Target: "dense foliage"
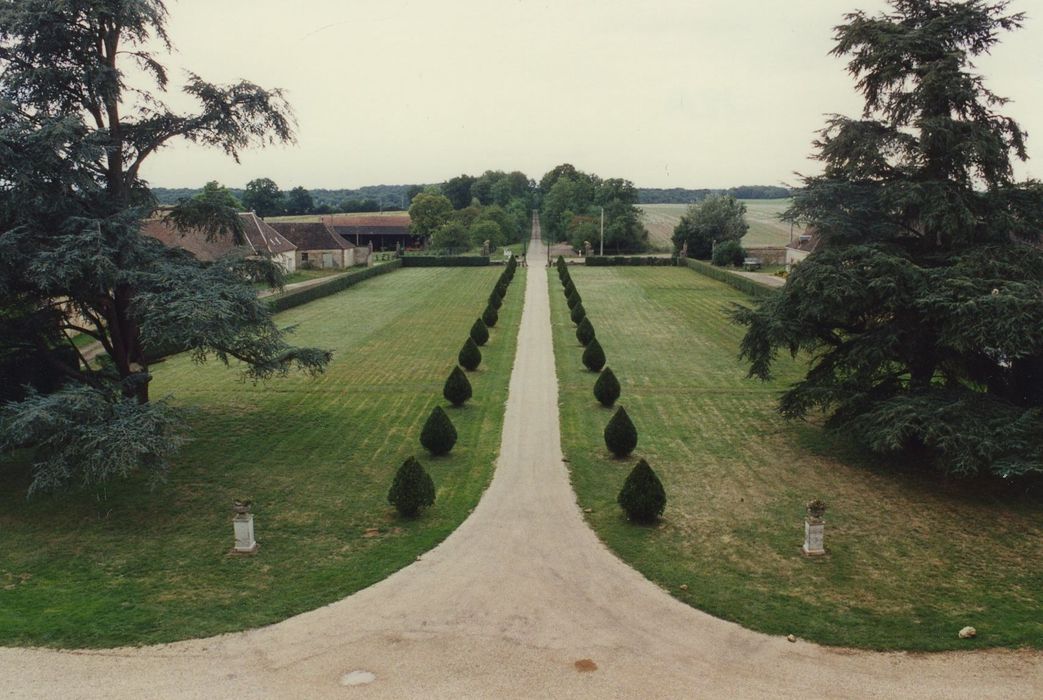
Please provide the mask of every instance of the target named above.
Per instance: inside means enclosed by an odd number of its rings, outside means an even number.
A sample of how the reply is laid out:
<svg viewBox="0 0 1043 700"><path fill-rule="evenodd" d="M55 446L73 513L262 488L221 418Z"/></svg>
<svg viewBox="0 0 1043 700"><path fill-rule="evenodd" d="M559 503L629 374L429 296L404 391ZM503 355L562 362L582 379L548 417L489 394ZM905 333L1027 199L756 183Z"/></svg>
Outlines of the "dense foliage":
<svg viewBox="0 0 1043 700"><path fill-rule="evenodd" d="M498 312L492 305L487 305L481 317L482 320L487 327L491 328L495 326L499 319Z"/></svg>
<svg viewBox="0 0 1043 700"><path fill-rule="evenodd" d="M469 334L471 339L479 346L485 345L489 339L489 333L488 328L482 319L478 317L471 328Z"/></svg>
<svg viewBox="0 0 1043 700"><path fill-rule="evenodd" d="M581 301L573 306L570 312L570 318L572 322L578 325L586 316L585 309Z"/></svg>
<svg viewBox="0 0 1043 700"><path fill-rule="evenodd" d="M556 167L544 175L539 184L541 199L541 221L546 241L567 241L573 248L581 250L587 242L596 250L600 248L601 228L600 223L601 211L604 210L604 248L616 253L646 250L648 243L648 232L640 222L637 190L630 181L616 178L604 180L597 176L585 173L567 163Z"/></svg>
<svg viewBox="0 0 1043 700"><path fill-rule="evenodd" d="M397 471L388 494L388 502L394 506L403 517L415 517L423 508L431 506L434 502L436 493L434 482L416 458L411 455L400 467Z"/></svg>
<svg viewBox="0 0 1043 700"><path fill-rule="evenodd" d="M596 338L592 338L587 344L582 355L582 361L585 367L591 371L598 372L603 368L606 362L605 354L602 347Z"/></svg>
<svg viewBox="0 0 1043 700"><path fill-rule="evenodd" d="M281 270L269 260L233 256L208 266L141 233L142 222L155 211L155 202L139 172L149 157L177 137L218 148L235 158L246 147L292 141L292 116L281 93L246 82L218 86L190 73L182 90L199 105L191 114L172 110L160 100L169 80L157 51L170 48L164 4L159 0L110 0L105 2L28 0L0 5L0 320L0 365L9 352L31 349L49 362L49 373L65 382L66 389L5 407L0 430L3 447L38 447L32 489L75 482L92 484L139 467L159 475L177 444L176 422L164 404L149 405L150 364L173 351L189 350L196 359L243 360L246 376L260 380L295 368L319 373L331 357L325 351L289 347L250 282L258 278L277 286ZM184 200L166 216L173 225L213 236L242 236L242 225L232 203L218 196ZM88 362L69 341L74 333L96 339L102 350L101 362ZM57 344L68 344L75 353L53 353Z"/></svg>
<svg viewBox="0 0 1043 700"><path fill-rule="evenodd" d="M644 459L640 459L626 479L618 496L617 501L632 522L648 524L655 522L663 512L667 500L664 488L659 478Z"/></svg>
<svg viewBox="0 0 1043 700"><path fill-rule="evenodd" d="M443 395L445 399L455 406L461 406L472 397L472 387L465 373L461 370L459 366L454 366L444 385L443 391Z"/></svg>
<svg viewBox="0 0 1043 700"><path fill-rule="evenodd" d="M989 474L1007 477L1043 472L1043 253L1036 246L1043 227L1043 185L1013 180L1011 157L1025 159L1024 134L1014 121L995 112L1006 101L990 92L973 69L972 58L990 52L1001 32L1021 26L1022 14L1007 14L1007 2L892 0L891 12L872 17L856 11L836 30L834 55L849 57L848 68L866 102L862 119L831 116L815 146L824 174L806 178L787 216L806 224L823 238L819 249L794 269L785 287L753 309L737 311L738 319L749 326L741 348L754 376L767 377L779 350L806 354L812 361L806 377L782 395L781 412L797 418L825 409L831 426L853 436L878 454L915 453L920 464L933 464L953 475Z"/></svg>
<svg viewBox="0 0 1043 700"><path fill-rule="evenodd" d="M749 227L745 220L746 206L729 195L710 197L700 203L690 205L675 228L672 237L676 252L687 249L687 256L703 260L710 259L715 245L727 241L739 241L745 234Z"/></svg>
<svg viewBox="0 0 1043 700"><path fill-rule="evenodd" d="M578 341L581 345L586 346L595 338L595 331L588 317L584 317L578 325L576 331L576 336Z"/></svg>
<svg viewBox="0 0 1043 700"><path fill-rule="evenodd" d="M621 386L613 371L609 367L605 367L599 374L598 378L594 384L593 391L595 397L604 407L611 407L618 399L621 393Z"/></svg>
<svg viewBox="0 0 1043 700"><path fill-rule="evenodd" d="M481 352L473 339L468 337L458 354L458 359L459 365L470 371L475 371L479 366L482 360Z"/></svg>
<svg viewBox="0 0 1043 700"><path fill-rule="evenodd" d="M420 437L420 444L434 456L444 455L451 451L457 440L457 433L449 417L440 406L435 406L424 425Z"/></svg>
<svg viewBox="0 0 1043 700"><path fill-rule="evenodd" d="M603 433L606 446L616 457L624 457L628 455L635 449L638 442L638 436L636 428L623 407L619 406L615 413L606 426Z"/></svg>
<svg viewBox="0 0 1043 700"><path fill-rule="evenodd" d="M715 246L712 255L712 263L717 266L721 267L726 266L741 266L747 254L738 240L726 240Z"/></svg>
<svg viewBox="0 0 1043 700"><path fill-rule="evenodd" d="M652 204L665 203L670 204L683 203L695 203L715 195L729 195L739 199L780 199L789 198L792 194L790 189L784 187L774 186L749 185L734 187L727 189L638 188L639 204Z"/></svg>

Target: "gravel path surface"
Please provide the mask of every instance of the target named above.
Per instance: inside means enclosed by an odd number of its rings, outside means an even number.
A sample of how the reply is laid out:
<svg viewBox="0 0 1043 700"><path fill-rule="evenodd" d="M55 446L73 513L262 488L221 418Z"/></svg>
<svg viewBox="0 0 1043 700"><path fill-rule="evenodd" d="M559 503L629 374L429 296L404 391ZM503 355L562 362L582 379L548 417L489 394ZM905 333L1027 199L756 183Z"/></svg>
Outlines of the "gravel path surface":
<svg viewBox="0 0 1043 700"><path fill-rule="evenodd" d="M395 575L342 601L259 630L146 648L66 652L31 649L0 649L0 696L24 698L231 698L431 698L545 697L722 698L1018 698L1043 697L1043 653L1003 651L935 654L884 654L825 648L752 632L702 613L678 602L614 557L583 522L562 461L546 270L537 264L543 246L534 240L518 346L496 475L472 516L441 545Z"/></svg>

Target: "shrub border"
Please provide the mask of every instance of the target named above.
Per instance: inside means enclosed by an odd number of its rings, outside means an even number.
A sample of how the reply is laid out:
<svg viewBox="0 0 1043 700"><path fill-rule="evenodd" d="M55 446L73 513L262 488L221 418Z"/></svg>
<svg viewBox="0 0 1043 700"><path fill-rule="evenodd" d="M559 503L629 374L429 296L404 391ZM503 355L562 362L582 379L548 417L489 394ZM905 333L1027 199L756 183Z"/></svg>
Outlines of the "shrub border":
<svg viewBox="0 0 1043 700"><path fill-rule="evenodd" d="M401 260L367 268L359 272L351 272L338 276L327 282L303 289L290 291L263 299L272 313L280 312L341 291L349 288L365 280L394 271L403 266Z"/></svg>
<svg viewBox="0 0 1043 700"><path fill-rule="evenodd" d="M440 256L406 255L400 259L402 267L482 267L490 265L490 258L486 256Z"/></svg>
<svg viewBox="0 0 1043 700"><path fill-rule="evenodd" d="M690 258L681 258L679 263L698 273L724 283L754 298L769 298L779 293L778 289L732 273L704 262Z"/></svg>

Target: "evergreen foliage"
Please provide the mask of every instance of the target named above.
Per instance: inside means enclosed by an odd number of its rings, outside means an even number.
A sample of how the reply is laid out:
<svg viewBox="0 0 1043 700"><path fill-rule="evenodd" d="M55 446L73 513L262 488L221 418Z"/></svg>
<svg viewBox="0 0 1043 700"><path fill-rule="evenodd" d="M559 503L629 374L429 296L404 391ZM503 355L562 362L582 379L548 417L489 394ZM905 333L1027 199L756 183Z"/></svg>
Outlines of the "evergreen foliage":
<svg viewBox="0 0 1043 700"><path fill-rule="evenodd" d="M582 303L577 303L572 309L570 313L570 317L573 322L578 325L586 316L586 313Z"/></svg>
<svg viewBox="0 0 1043 700"><path fill-rule="evenodd" d="M508 290L509 284L505 281L501 280L495 286L494 290L500 298L505 298Z"/></svg>
<svg viewBox="0 0 1043 700"><path fill-rule="evenodd" d="M596 399L605 407L611 407L618 399L621 393L621 386L613 371L609 367L605 367L600 373L593 387L593 392Z"/></svg>
<svg viewBox="0 0 1043 700"><path fill-rule="evenodd" d="M576 336L581 345L586 346L595 338L595 331L588 317L584 317L576 328Z"/></svg>
<svg viewBox="0 0 1043 700"><path fill-rule="evenodd" d="M502 306L503 302L503 298L498 294L496 288L490 294L488 301L488 305L497 310Z"/></svg>
<svg viewBox="0 0 1043 700"><path fill-rule="evenodd" d="M444 385L443 394L446 400L455 406L461 406L472 397L472 387L465 373L461 370L459 366L454 366Z"/></svg>
<svg viewBox="0 0 1043 700"><path fill-rule="evenodd" d="M741 266L746 256L746 252L737 240L727 240L717 245L714 249L712 255L712 264L720 267L727 266Z"/></svg>
<svg viewBox="0 0 1043 700"><path fill-rule="evenodd" d="M196 359L240 360L248 378L264 379L298 369L310 374L321 372L332 356L326 351L290 346L251 282L260 279L275 287L282 281L279 266L267 259L226 258L210 266L141 232L157 206L142 175L152 156L177 137L217 148L237 159L245 148L293 140L293 117L281 92L243 81L228 85L213 84L190 72L181 88L190 102L185 111L172 109L161 100L170 80L162 59L171 48L165 4L159 0L114 2L0 2L0 320L0 359L29 346L53 361L50 370L68 390L6 406L0 443L37 449L40 457L32 487L99 482L140 469L159 472L177 445L171 406L149 407L150 365L171 352L190 351ZM241 240L245 228L232 199L212 188L206 196L181 200L164 218L170 226L205 237ZM52 353L55 337L65 344L66 332L87 334L101 342L101 362L86 362L76 353ZM58 298L74 313L56 313Z"/></svg>
<svg viewBox="0 0 1043 700"><path fill-rule="evenodd" d="M606 446L616 457L624 457L630 454L636 447L638 440L638 436L636 428L623 407L619 406L617 410L604 429L604 438Z"/></svg>
<svg viewBox="0 0 1043 700"><path fill-rule="evenodd" d="M498 312L492 305L488 305L484 311L481 318L487 327L491 328L495 326L498 321Z"/></svg>
<svg viewBox="0 0 1043 700"><path fill-rule="evenodd" d="M582 355L582 362L590 371L598 372L603 368L606 362L606 358L603 349L598 341L596 337L591 339L586 346Z"/></svg>
<svg viewBox="0 0 1043 700"><path fill-rule="evenodd" d="M470 338L474 341L476 345L481 346L485 345L488 341L490 336L489 333L488 328L482 319L478 318L471 327L470 332Z"/></svg>
<svg viewBox="0 0 1043 700"><path fill-rule="evenodd" d="M438 456L446 454L451 451L457 439L457 433L449 417L440 406L435 406L424 425L420 438L421 445L433 455Z"/></svg>
<svg viewBox="0 0 1043 700"><path fill-rule="evenodd" d="M472 337L468 337L458 355L458 359L459 365L470 371L475 371L480 365L482 358L481 352Z"/></svg>
<svg viewBox="0 0 1043 700"><path fill-rule="evenodd" d="M415 457L410 456L400 467L397 471L388 494L388 502L394 506L403 517L414 517L419 514L420 510L433 504L435 499L436 490L432 479Z"/></svg>
<svg viewBox="0 0 1043 700"><path fill-rule="evenodd" d="M574 308L578 304L582 301L581 297L578 292L574 290L572 294L567 297L567 305L570 310Z"/></svg>
<svg viewBox="0 0 1043 700"><path fill-rule="evenodd" d="M618 496L617 501L632 522L647 524L654 523L663 512L666 502L665 490L659 478L644 459L640 459L626 479Z"/></svg>
<svg viewBox="0 0 1043 700"><path fill-rule="evenodd" d="M801 417L822 409L830 414L827 426L851 435L877 454L915 451L924 465L934 465L952 475L988 474L1004 478L1043 472L1043 252L1037 246L1043 229L1043 183L1013 180L1011 158L1025 159L1024 133L1014 121L995 112L1007 101L990 92L973 69L972 58L991 52L1001 32L1022 26L1023 14L1005 14L1008 3L891 0L892 13L871 17L856 11L835 32L834 56L849 56L848 69L865 101L861 118L830 117L816 145L824 174L805 178L786 217L806 224L822 238L818 249L792 271L784 288L752 309L737 309L734 316L748 327L740 349L754 376L768 377L777 352L801 353L813 359L805 378L785 391L779 407L785 416Z"/></svg>

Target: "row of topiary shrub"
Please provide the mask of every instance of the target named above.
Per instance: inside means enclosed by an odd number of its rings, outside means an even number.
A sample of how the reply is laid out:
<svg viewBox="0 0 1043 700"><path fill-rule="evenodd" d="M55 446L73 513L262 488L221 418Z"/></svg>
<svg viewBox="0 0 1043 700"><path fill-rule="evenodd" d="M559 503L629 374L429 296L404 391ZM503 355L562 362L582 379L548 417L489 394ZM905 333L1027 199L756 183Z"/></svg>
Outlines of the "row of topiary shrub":
<svg viewBox="0 0 1043 700"><path fill-rule="evenodd" d="M620 383L611 369L605 366L606 358L603 349L597 339L594 327L587 315L580 296L563 258L559 257L556 265L572 320L576 325L576 338L584 348L582 360L586 367L599 375L593 387L594 396L604 407L611 408L621 395ZM666 503L665 491L660 480L643 458L629 474L616 500L633 522L652 523L661 515ZM638 442L638 431L623 406L619 406L606 426L603 435L606 446L616 458L625 458L633 452Z"/></svg>
<svg viewBox="0 0 1043 700"><path fill-rule="evenodd" d="M486 256L449 256L415 255L407 254L401 258L403 267L477 267L490 265L490 258Z"/></svg>
<svg viewBox="0 0 1043 700"><path fill-rule="evenodd" d="M635 256L587 256L584 263L588 266L674 266L678 264L678 260L677 256L665 257Z"/></svg>
<svg viewBox="0 0 1043 700"><path fill-rule="evenodd" d="M453 367L443 387L443 396L453 407L461 407L474 396L472 386L463 368L469 371L476 371L483 359L478 346L484 346L490 339L489 329L498 323L498 310L501 306L517 268L517 261L512 256L489 296L487 305L481 316L474 322L458 355L458 365ZM435 487L432 479L415 457L411 455L399 468L388 494L388 501L405 517L416 517L423 508L433 505L435 496ZM442 407L435 405L421 430L420 443L433 457L441 456L449 453L456 444L458 434L449 416Z"/></svg>

